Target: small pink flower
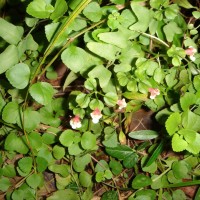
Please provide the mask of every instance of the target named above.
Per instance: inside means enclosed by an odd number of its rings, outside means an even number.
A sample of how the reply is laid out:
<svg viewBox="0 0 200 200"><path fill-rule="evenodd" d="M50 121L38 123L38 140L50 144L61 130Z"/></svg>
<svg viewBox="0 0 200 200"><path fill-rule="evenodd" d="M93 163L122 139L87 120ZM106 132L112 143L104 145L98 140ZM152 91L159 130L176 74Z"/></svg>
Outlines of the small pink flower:
<svg viewBox="0 0 200 200"><path fill-rule="evenodd" d="M156 96L160 94L160 90L157 88L149 88L148 90L150 93L150 99L155 99Z"/></svg>
<svg viewBox="0 0 200 200"><path fill-rule="evenodd" d="M71 127L74 129L80 128L82 125L80 119L81 118L77 115L71 119L70 122Z"/></svg>
<svg viewBox="0 0 200 200"><path fill-rule="evenodd" d="M194 55L197 51L194 47L190 46L189 47L189 48L185 50L186 55L188 55L192 61L195 61L195 59Z"/></svg>
<svg viewBox="0 0 200 200"><path fill-rule="evenodd" d="M92 118L92 122L96 124L97 122L98 124L99 120L102 116L101 112L97 107L96 110L95 108L91 114L90 114Z"/></svg>
<svg viewBox="0 0 200 200"><path fill-rule="evenodd" d="M127 104L124 98L122 100L118 100L117 103L119 106L119 110L120 110L126 107L127 105Z"/></svg>

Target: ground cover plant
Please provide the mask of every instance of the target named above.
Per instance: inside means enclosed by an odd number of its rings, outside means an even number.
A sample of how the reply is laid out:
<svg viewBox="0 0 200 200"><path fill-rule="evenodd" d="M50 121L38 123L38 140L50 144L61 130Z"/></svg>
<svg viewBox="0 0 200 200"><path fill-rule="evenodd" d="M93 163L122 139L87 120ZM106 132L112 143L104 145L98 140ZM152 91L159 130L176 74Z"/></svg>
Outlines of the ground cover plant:
<svg viewBox="0 0 200 200"><path fill-rule="evenodd" d="M108 1L97 0L0 0L0 124L1 151L0 156L0 199L27 200L41 199L54 200L58 199L79 200L169 200L200 199L200 167L199 163L200 137L200 56L198 52L199 40L199 24L200 14L198 1L180 0L112 0ZM151 120L151 125L146 125L144 118ZM144 113L141 118L137 113Z"/></svg>

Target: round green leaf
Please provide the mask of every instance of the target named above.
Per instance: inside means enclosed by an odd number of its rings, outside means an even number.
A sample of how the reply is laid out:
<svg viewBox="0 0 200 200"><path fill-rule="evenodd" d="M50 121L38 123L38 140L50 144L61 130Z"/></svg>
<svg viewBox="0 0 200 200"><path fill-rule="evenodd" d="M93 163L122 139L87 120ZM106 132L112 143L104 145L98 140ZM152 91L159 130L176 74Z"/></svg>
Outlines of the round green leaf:
<svg viewBox="0 0 200 200"><path fill-rule="evenodd" d="M152 182L151 178L142 174L137 175L133 180L132 183L132 187L135 189L139 189L143 187L145 187L151 184Z"/></svg>
<svg viewBox="0 0 200 200"><path fill-rule="evenodd" d="M32 167L32 161L33 161L31 157L23 157L25 158L21 158L18 163L18 165L21 171L26 172L24 173L29 173L31 171Z"/></svg>
<svg viewBox="0 0 200 200"><path fill-rule="evenodd" d="M6 71L6 76L9 81L13 87L17 88L18 89L24 89L28 84L30 75L30 71L29 66L23 63L18 63L20 64L17 64L12 67Z"/></svg>
<svg viewBox="0 0 200 200"><path fill-rule="evenodd" d="M64 157L65 153L65 149L64 148L57 145L56 144L53 148L53 156L58 160Z"/></svg>
<svg viewBox="0 0 200 200"><path fill-rule="evenodd" d="M75 136L75 132L71 130L66 130L63 132L62 133L59 138L60 141L63 146L68 147L72 145L73 144L73 140Z"/></svg>
<svg viewBox="0 0 200 200"><path fill-rule="evenodd" d="M93 99L89 104L89 106L92 110L96 110L94 109L99 108L101 110L103 110L104 106L104 104L102 103L103 102L97 99Z"/></svg>
<svg viewBox="0 0 200 200"><path fill-rule="evenodd" d="M7 178L1 177L0 182L0 189L2 192L6 192L11 185L11 183L9 179Z"/></svg>
<svg viewBox="0 0 200 200"><path fill-rule="evenodd" d="M73 163L73 167L75 171L79 172L84 171L85 168L87 164L89 164L91 162L91 158L90 154L87 154L81 157L76 157Z"/></svg>
<svg viewBox="0 0 200 200"><path fill-rule="evenodd" d="M68 147L68 151L70 155L80 155L78 154L82 153L83 150L81 148L79 144L72 144L72 145Z"/></svg>
<svg viewBox="0 0 200 200"><path fill-rule="evenodd" d="M83 65L85 62L85 58L87 58L88 54L82 49L78 47L74 46L70 46L70 47L63 51L62 55L61 53L61 58L64 64L75 73L80 72L83 67Z"/></svg>
<svg viewBox="0 0 200 200"><path fill-rule="evenodd" d="M89 187L92 183L91 178L92 180L92 176L88 173L86 171L82 171L79 175L79 179L80 183L83 187Z"/></svg>
<svg viewBox="0 0 200 200"><path fill-rule="evenodd" d="M188 175L189 169L189 165L184 161L175 161L172 166L173 173L176 179L182 179L187 177Z"/></svg>
<svg viewBox="0 0 200 200"><path fill-rule="evenodd" d="M28 5L27 10L26 10L28 14L32 16L37 18L44 19L49 17L51 12L53 12L53 7L49 4L46 3L46 1L40 0L35 0L33 1ZM48 8L50 7L51 9Z"/></svg>
<svg viewBox="0 0 200 200"><path fill-rule="evenodd" d="M41 174L33 174L29 176L26 180L27 184L32 188L34 189L38 188L41 184L43 180Z"/></svg>
<svg viewBox="0 0 200 200"><path fill-rule="evenodd" d="M11 177L11 178L16 176L15 166L13 164L10 164L3 166L2 170L3 168L3 176L10 177Z"/></svg>
<svg viewBox="0 0 200 200"><path fill-rule="evenodd" d="M91 2L91 3L87 5L85 9L83 10L83 14L89 19L94 22L97 22L101 19L102 13L101 9L98 3L96 2Z"/></svg>
<svg viewBox="0 0 200 200"><path fill-rule="evenodd" d="M16 121L19 116L19 107L18 103L14 102L9 102L4 108L2 114L2 118L5 122L10 123L16 123Z"/></svg>
<svg viewBox="0 0 200 200"><path fill-rule="evenodd" d="M110 93L106 93L104 97L104 99L105 103L109 106L115 106L117 102L118 98L117 94L112 92L108 92Z"/></svg>
<svg viewBox="0 0 200 200"><path fill-rule="evenodd" d="M96 143L96 139L95 135L94 135L90 132L85 132L82 136L81 141L81 145L83 148L88 150L93 148L94 146L95 148Z"/></svg>
<svg viewBox="0 0 200 200"><path fill-rule="evenodd" d="M90 99L89 95L82 93L81 93L76 97L76 101L81 108L87 108L90 101Z"/></svg>
<svg viewBox="0 0 200 200"><path fill-rule="evenodd" d="M43 105L47 105L47 104L51 103L54 93L54 89L53 89L52 85L48 84L50 83L44 82L40 82L33 84L30 88L29 93L30 91L30 94L34 100Z"/></svg>

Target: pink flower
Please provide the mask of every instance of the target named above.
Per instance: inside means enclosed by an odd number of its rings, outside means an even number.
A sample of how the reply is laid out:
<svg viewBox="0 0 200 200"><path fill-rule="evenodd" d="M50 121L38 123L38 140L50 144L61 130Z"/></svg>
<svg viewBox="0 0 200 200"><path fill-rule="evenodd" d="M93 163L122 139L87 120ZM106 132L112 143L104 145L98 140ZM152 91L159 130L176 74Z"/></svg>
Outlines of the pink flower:
<svg viewBox="0 0 200 200"><path fill-rule="evenodd" d="M192 61L195 61L195 59L194 55L197 51L194 47L190 46L189 47L189 48L185 50L186 55L188 55Z"/></svg>
<svg viewBox="0 0 200 200"><path fill-rule="evenodd" d="M156 96L160 94L160 90L157 88L149 88L148 90L150 93L150 99L155 99Z"/></svg>
<svg viewBox="0 0 200 200"><path fill-rule="evenodd" d="M96 124L97 122L98 124L99 120L102 116L101 112L97 107L96 110L95 108L91 114L90 114L92 118L92 122Z"/></svg>
<svg viewBox="0 0 200 200"><path fill-rule="evenodd" d="M80 119L81 118L77 115L70 120L70 124L73 129L80 128L82 125Z"/></svg>
<svg viewBox="0 0 200 200"><path fill-rule="evenodd" d="M119 106L119 108L120 110L126 107L127 105L127 104L124 98L122 100L118 100L117 103Z"/></svg>

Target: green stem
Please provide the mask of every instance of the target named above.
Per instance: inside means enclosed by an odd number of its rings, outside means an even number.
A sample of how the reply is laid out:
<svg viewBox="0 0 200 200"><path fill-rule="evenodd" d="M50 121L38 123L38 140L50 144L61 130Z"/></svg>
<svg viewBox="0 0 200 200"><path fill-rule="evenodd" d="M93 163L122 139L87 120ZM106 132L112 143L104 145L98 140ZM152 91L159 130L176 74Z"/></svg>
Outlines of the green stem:
<svg viewBox="0 0 200 200"><path fill-rule="evenodd" d="M196 185L200 185L200 180L193 180L195 181L191 181L183 182L179 183L169 184L163 187L163 188L167 188L182 187L191 186Z"/></svg>

